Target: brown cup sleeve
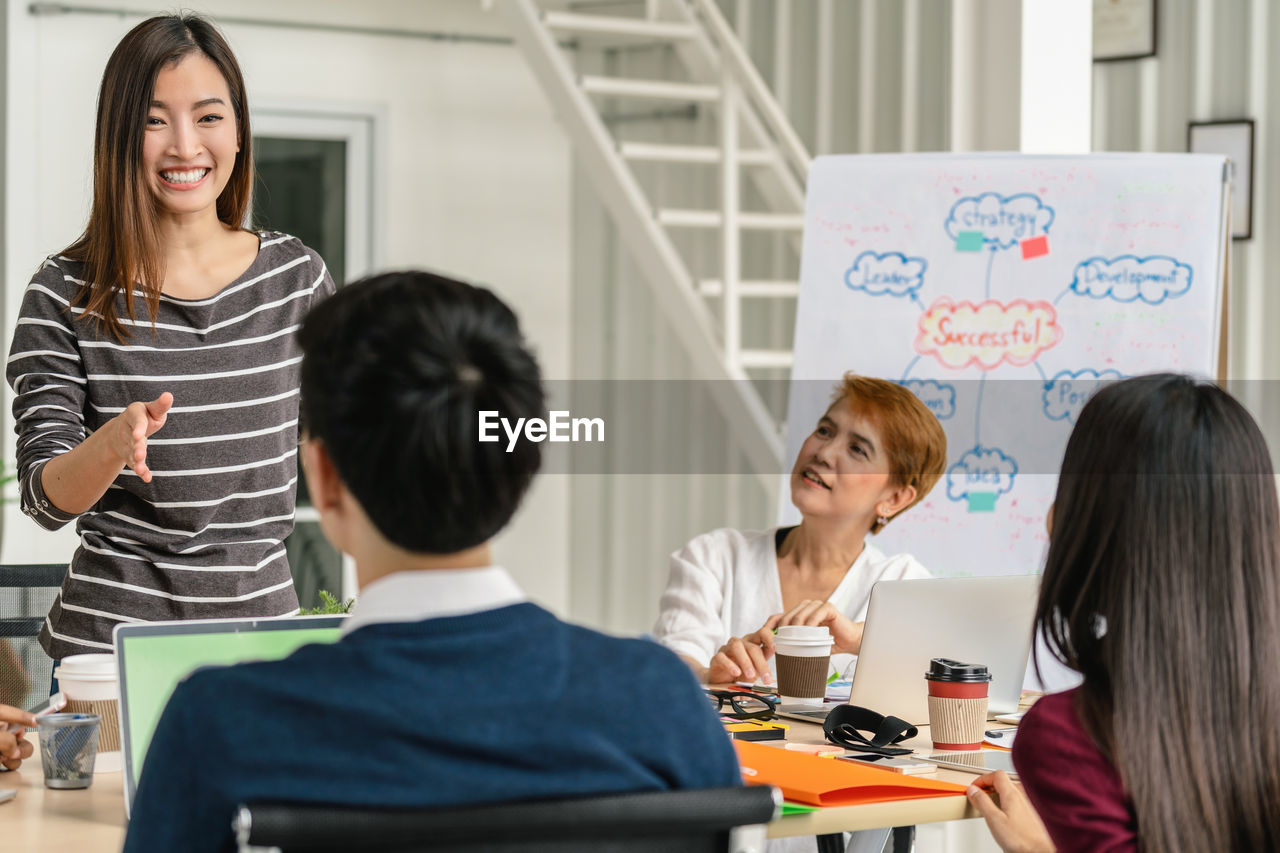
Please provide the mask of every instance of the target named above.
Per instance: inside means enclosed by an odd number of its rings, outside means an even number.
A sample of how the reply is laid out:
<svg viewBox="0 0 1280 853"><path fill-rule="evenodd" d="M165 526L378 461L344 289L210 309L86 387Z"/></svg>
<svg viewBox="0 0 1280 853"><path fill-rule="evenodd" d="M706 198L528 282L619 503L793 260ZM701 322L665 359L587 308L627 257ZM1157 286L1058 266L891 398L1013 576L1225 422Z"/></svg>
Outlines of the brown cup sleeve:
<svg viewBox="0 0 1280 853"><path fill-rule="evenodd" d="M118 713L118 699L96 700L69 700L65 709L66 713L97 714L100 718L98 752L113 752L121 749L119 718Z"/></svg>

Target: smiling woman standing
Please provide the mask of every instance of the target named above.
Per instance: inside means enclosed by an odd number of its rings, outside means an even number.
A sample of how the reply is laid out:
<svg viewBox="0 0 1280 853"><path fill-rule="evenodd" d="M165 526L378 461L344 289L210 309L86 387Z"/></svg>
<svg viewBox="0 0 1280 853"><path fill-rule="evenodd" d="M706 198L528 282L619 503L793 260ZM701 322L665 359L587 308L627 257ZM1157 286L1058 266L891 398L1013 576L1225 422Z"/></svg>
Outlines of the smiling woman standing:
<svg viewBox="0 0 1280 853"><path fill-rule="evenodd" d="M127 33L108 61L99 93L94 153L94 199L85 233L62 253L46 259L25 293L6 372L15 394L18 470L23 511L49 530L76 519L81 542L39 637L50 657L109 649L115 623L167 619L288 615L298 607L283 543L294 524L300 352L294 334L307 310L334 289L322 260L293 236L244 230L253 175L246 89L237 61L222 36L205 18L186 15L149 18Z"/></svg>
<svg viewBox="0 0 1280 853"><path fill-rule="evenodd" d="M761 531L722 529L698 536L672 556L670 576L654 632L661 642L685 659L704 682L770 679L767 660L773 653L771 629L779 625L822 625L832 632L835 654L858 654L871 586L878 580L929 578L928 572L909 554L887 555L866 539L923 498L942 475L946 461L946 437L936 417L904 386L884 380L846 374L830 405L800 449L790 476L791 500L803 517L799 526Z"/></svg>

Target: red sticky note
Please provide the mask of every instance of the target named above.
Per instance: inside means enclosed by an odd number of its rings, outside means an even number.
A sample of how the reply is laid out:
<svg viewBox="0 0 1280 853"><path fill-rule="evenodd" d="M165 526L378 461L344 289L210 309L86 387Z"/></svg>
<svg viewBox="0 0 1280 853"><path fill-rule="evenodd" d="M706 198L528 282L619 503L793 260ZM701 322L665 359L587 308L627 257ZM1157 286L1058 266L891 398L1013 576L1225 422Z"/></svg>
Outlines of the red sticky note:
<svg viewBox="0 0 1280 853"><path fill-rule="evenodd" d="M1020 241L1022 257L1025 260L1049 254L1049 248L1047 236L1046 234Z"/></svg>

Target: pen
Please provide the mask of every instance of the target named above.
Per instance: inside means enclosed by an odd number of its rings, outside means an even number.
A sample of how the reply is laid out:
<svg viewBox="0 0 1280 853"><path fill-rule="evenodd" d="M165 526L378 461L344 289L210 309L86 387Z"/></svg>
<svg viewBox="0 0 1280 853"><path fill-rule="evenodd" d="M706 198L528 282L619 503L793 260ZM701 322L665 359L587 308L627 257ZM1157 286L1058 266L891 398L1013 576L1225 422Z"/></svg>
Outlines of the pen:
<svg viewBox="0 0 1280 853"><path fill-rule="evenodd" d="M38 706L30 712L36 717L42 716L59 711L65 707L67 701L63 693L58 692L51 695L46 701L43 706ZM26 730L27 726L21 723L9 723L7 729L8 733L14 733Z"/></svg>

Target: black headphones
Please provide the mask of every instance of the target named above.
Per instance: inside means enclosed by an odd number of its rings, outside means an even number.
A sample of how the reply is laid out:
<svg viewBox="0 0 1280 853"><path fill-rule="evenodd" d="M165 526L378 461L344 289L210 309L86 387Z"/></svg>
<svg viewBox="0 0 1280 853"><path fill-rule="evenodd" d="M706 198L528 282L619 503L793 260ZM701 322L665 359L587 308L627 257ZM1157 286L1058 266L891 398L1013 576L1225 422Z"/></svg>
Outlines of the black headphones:
<svg viewBox="0 0 1280 853"><path fill-rule="evenodd" d="M887 756L907 755L913 751L908 748L890 746L918 735L917 728L894 716L884 716L864 707L849 705L838 705L829 712L823 727L826 738L833 743L850 750ZM872 738L868 738L863 732L873 732Z"/></svg>

